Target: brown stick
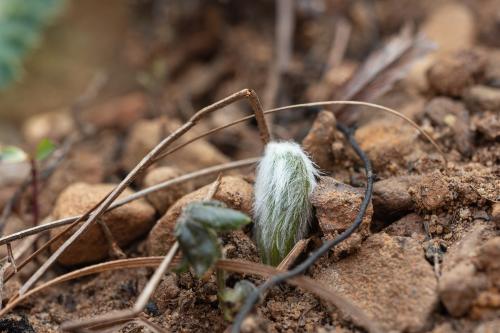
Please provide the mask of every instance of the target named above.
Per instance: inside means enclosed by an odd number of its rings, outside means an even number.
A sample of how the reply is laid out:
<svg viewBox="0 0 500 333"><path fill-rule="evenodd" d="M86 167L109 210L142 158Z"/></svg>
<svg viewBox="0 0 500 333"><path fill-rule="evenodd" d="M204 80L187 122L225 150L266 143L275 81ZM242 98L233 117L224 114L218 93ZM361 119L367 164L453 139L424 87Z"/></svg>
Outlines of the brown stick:
<svg viewBox="0 0 500 333"><path fill-rule="evenodd" d="M83 327L99 324L100 325L110 324L114 322L137 317L143 310L152 294L157 287L172 261L179 247L179 245L176 241L167 254L163 259L153 275L150 279L134 304L133 308L86 319L62 324L60 328L64 331L73 331Z"/></svg>
<svg viewBox="0 0 500 333"><path fill-rule="evenodd" d="M259 128L262 141L266 143L270 140L270 136L260 103L256 94L252 89L245 89L200 110L187 122L163 140L147 154L125 178L111 192L104 200L102 204L89 217L80 227L80 228L67 239L27 281L19 290L20 295L24 294L46 271L68 247L82 235L106 210L135 178L151 165L153 160L158 156L173 142L185 133L190 129L195 126L198 121L205 116L232 103L241 99L248 99L254 111Z"/></svg>
<svg viewBox="0 0 500 333"><path fill-rule="evenodd" d="M175 242L167 254L162 262L148 282L146 286L138 298L132 309L125 310L112 314L107 314L94 318L89 319L86 321L80 321L70 322L66 324L63 324L63 329L71 330L75 330L79 328L94 325L104 325L132 318L136 318L144 309L148 301L160 282L161 279L167 270L179 247L179 243ZM213 183L204 199L209 200L213 198L219 187L221 182L221 174L217 178Z"/></svg>
<svg viewBox="0 0 500 333"><path fill-rule="evenodd" d="M250 166L260 160L260 158L256 157L222 164L203 169L177 177L144 189L115 202L108 208L107 212L152 193L172 186L183 182L213 174L234 169ZM33 228L29 228L0 238L0 245L8 244L13 241L17 240L39 233L75 222L78 219L82 216L74 216L46 223Z"/></svg>
<svg viewBox="0 0 500 333"><path fill-rule="evenodd" d="M58 277L43 284L31 290L24 295L10 302L4 309L0 311L0 317L2 317L16 306L27 298L49 287L77 278L102 272L113 270L128 268L134 268L157 267L165 262L165 258L161 257L145 257L137 258L125 259L102 263L80 269ZM366 315L362 310L338 293L324 286L319 282L311 279L305 276L299 276L286 281L292 284L302 288L330 302L336 306L347 315L351 316L356 324L366 328L369 332L374 333L382 332L379 328L377 323ZM266 278L281 273L277 269L266 265L240 260L218 260L216 267L232 272L262 276ZM176 264L180 263L180 258L174 258L171 262Z"/></svg>

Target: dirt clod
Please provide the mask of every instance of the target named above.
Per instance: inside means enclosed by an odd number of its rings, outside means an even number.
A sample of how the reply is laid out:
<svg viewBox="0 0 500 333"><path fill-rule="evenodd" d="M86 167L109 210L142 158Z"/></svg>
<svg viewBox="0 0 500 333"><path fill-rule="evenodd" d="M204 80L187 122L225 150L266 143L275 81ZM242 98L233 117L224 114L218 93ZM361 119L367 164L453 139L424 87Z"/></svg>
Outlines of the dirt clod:
<svg viewBox="0 0 500 333"><path fill-rule="evenodd" d="M356 188L338 181L333 178L324 176L320 180L311 197L311 202L316 209L316 215L318 219L320 228L327 239L331 239L348 228L354 221L357 214L358 214L360 205L364 197L364 191L360 188ZM365 238L369 233L370 226L373 213L373 207L370 203L358 232Z"/></svg>
<svg viewBox="0 0 500 333"><path fill-rule="evenodd" d="M147 195L147 199L156 209L159 214L163 215L170 206L181 197L193 190L193 186L192 182L183 182ZM172 167L158 167L148 172L144 180L144 187L150 187L177 177L182 174L180 170Z"/></svg>
<svg viewBox="0 0 500 333"><path fill-rule="evenodd" d="M489 87L484 85L474 85L465 91L464 98L465 102L470 109L474 111L492 111L497 112L500 108L500 89L498 88Z"/></svg>
<svg viewBox="0 0 500 333"><path fill-rule="evenodd" d="M108 212L102 217L102 221L107 225L121 247L126 246L149 230L153 224L154 208L144 200L140 199ZM62 192L57 201L51 216L56 219L83 214L94 206L116 186L112 184L97 184L75 183ZM98 224L94 224L74 243L59 257L59 263L70 266L99 261L107 257L110 249L101 228ZM51 250L55 251L72 233L68 234L52 244ZM134 192L127 188L118 198L124 198ZM54 236L65 227L61 227L52 230L50 235Z"/></svg>
<svg viewBox="0 0 500 333"><path fill-rule="evenodd" d="M374 187L373 198L374 216L377 218L383 218L383 220L387 222L396 218L400 217L414 208L414 204L408 190L411 186L419 182L421 178L420 176L402 176L398 177L393 177L383 180L375 182Z"/></svg>
<svg viewBox="0 0 500 333"><path fill-rule="evenodd" d="M162 218L160 218L149 234L147 242L148 251L150 255L164 255L170 246L175 240L173 232L177 219L181 213L183 207L189 203L194 201L203 200L212 185L208 185L186 195L180 199L172 206L168 210ZM214 196L214 199L222 201L231 208L239 210L249 215L252 209L253 191L252 186L241 178L231 176L227 176L222 178L218 189Z"/></svg>
<svg viewBox="0 0 500 333"><path fill-rule="evenodd" d="M492 260L491 254L497 248L493 245L486 246L485 241L494 235L490 225L482 223L474 225L469 231L464 234L461 240L452 245L444 257L443 264L443 272L439 282L439 293L440 299L449 313L453 316L459 317L468 313L480 294L488 288L490 277L487 273L487 268L493 265L496 260Z"/></svg>
<svg viewBox="0 0 500 333"><path fill-rule="evenodd" d="M373 164L374 168L376 172L394 172L401 167L405 167L407 163L406 158L411 154L418 153L419 148L416 131L412 127L408 125L395 126L393 121L385 120L374 121L358 129L355 136L361 147L368 155Z"/></svg>
<svg viewBox="0 0 500 333"><path fill-rule="evenodd" d="M474 122L476 126L478 132L482 134L484 138L491 141L498 140L500 137L500 112L484 112L482 115L477 117Z"/></svg>
<svg viewBox="0 0 500 333"><path fill-rule="evenodd" d="M114 98L90 108L82 113L82 120L99 128L110 128L124 130L128 128L141 119L145 117L148 110L148 101L144 93L138 92L133 92L122 96Z"/></svg>
<svg viewBox="0 0 500 333"><path fill-rule="evenodd" d="M332 170L335 163L334 156L332 150L332 144L342 135L336 132L336 120L334 114L328 111L321 111L318 115L312 126L312 127L308 134L304 139L302 143L304 149L318 166L321 170L325 171Z"/></svg>
<svg viewBox="0 0 500 333"><path fill-rule="evenodd" d="M428 317L437 304L437 296L436 291L437 283L432 268L425 259L419 242L414 239L405 237L392 237L382 232L369 237L358 252L338 262L331 262L327 259L322 260L314 267L313 278L336 290L351 300L379 323L384 330L398 332L417 332L421 330L427 325Z"/></svg>
<svg viewBox="0 0 500 333"><path fill-rule="evenodd" d="M473 147L473 138L470 126L469 112L461 102L457 102L447 97L435 97L425 106L425 113L436 126L451 130L450 136L452 141L451 145L464 155L468 156L471 154Z"/></svg>
<svg viewBox="0 0 500 333"><path fill-rule="evenodd" d="M465 50L454 52L437 60L429 69L427 75L428 80L431 87L436 93L448 96L456 97L461 96L465 89L477 82L483 73L486 64L486 60L483 55L471 50Z"/></svg>
<svg viewBox="0 0 500 333"><path fill-rule="evenodd" d="M431 211L442 207L448 203L453 197L451 192L448 187L448 184L445 180L443 175L438 171L424 175L420 181L420 182L410 189L410 194L417 207L420 209Z"/></svg>

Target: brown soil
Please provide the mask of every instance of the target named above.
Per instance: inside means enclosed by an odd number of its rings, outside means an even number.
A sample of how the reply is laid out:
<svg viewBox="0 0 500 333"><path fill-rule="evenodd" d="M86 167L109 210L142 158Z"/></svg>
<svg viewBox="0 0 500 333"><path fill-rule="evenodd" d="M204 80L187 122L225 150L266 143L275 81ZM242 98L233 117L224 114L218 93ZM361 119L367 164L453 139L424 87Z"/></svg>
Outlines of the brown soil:
<svg viewBox="0 0 500 333"><path fill-rule="evenodd" d="M118 183L156 143L203 107L245 87L255 89L267 107L333 98L373 50L411 21L442 47L420 59L388 92L369 101L395 108L414 120L435 139L446 155L447 162L412 126L387 114L350 109L359 127L355 136L372 162L377 177L371 206L361 231L317 262L306 274L346 297L389 332L470 333L499 332L500 322L500 144L500 44L499 1L346 1L297 1L292 54L275 95L268 99L277 46L273 42L275 18L274 3L266 1L228 1L215 3L204 1L167 2L130 0L128 18L120 11L114 19L122 24L105 35L119 45L117 62L126 69L127 82L122 85L113 82L122 76L112 72L112 93L83 110L83 120L97 131L93 137L77 143L52 176L42 185L40 200L42 218L71 216L93 205L112 187L103 184ZM318 192L312 198L316 211L309 251L317 247L320 240L329 240L347 227L356 214L365 183L363 167L335 124L353 118L337 113L296 110L273 115L274 137L300 141L323 172ZM144 268L105 272L51 287L28 299L0 321L0 332L56 332L63 322L131 307L154 270ZM161 192L128 206L103 220L113 229L127 233L121 243L128 258L164 254L173 240L172 229L182 207L190 201L204 198L214 175L173 188L177 193ZM151 321L171 332L223 332L231 323L225 320L218 303L215 274L199 279L190 273L167 273L144 312ZM319 296L288 285L272 288L243 326L249 332L364 332L355 322ZM134 182L129 193L177 175L232 160L261 155L262 147L255 122L247 122L214 134L173 155ZM10 123L4 126L17 135L25 148L41 137L49 137L61 144L75 128L70 113L55 108L25 119L22 131ZM254 175L252 167L229 172L215 197L231 206L251 214ZM225 257L261 262L249 228L221 236ZM65 260L49 271L48 279L109 256L103 240L90 257L65 252ZM331 69L326 66L339 17L346 18L352 27L344 58ZM242 101L201 121L194 130L197 134L250 113L250 108ZM4 235L31 226L31 196L28 190L4 230ZM4 304L47 257L45 253L4 285ZM242 278L260 285L264 280L257 276L228 273L227 286L231 287ZM62 193L79 181L86 190L67 201ZM0 209L15 191L16 185L0 189ZM119 332L147 332L137 324L128 323ZM82 251L93 243L84 237L72 251ZM140 224L136 234L126 226ZM0 132L0 143L10 142ZM54 124L54 119L64 120L64 124ZM40 89L32 93L39 100ZM450 25L458 26L456 34Z"/></svg>

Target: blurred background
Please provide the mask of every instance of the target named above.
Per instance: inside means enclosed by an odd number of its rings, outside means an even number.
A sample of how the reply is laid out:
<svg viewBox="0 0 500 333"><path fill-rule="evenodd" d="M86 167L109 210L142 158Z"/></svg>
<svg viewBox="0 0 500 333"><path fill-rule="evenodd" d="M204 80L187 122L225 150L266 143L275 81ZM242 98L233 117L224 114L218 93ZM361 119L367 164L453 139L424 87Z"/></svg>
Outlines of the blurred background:
<svg viewBox="0 0 500 333"><path fill-rule="evenodd" d="M263 98L271 67L276 67L277 48L286 49L281 71L286 76L273 103L314 100L311 85L319 83L328 61L336 32L346 36L346 49L333 81L344 81L359 63L388 36L397 33L405 23L413 23L439 42L441 49L463 48L478 43L487 46L498 46L500 27L500 2L494 0L472 1L427 1L395 0L373 1L313 0L281 1L294 3L290 41L277 42L277 22L281 15L275 11L279 4L272 1L224 1L110 0L106 1L40 0L3 0L0 7L0 95L1 143L12 143L20 139L18 131L23 121L30 115L69 107L83 92L97 73L105 73L107 80L94 104L135 91L143 91L149 103L157 98L157 105L182 114L187 109L197 109L230 93L245 87L254 88ZM333 91L340 82L333 82L329 89Z"/></svg>

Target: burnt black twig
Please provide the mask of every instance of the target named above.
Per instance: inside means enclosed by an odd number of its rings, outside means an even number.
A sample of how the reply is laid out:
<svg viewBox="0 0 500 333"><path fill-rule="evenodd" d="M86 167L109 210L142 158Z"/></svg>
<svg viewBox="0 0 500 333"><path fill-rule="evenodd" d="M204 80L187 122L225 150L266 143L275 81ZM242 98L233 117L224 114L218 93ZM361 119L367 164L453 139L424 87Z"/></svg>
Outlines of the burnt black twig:
<svg viewBox="0 0 500 333"><path fill-rule="evenodd" d="M284 273L272 277L265 282L249 295L236 317L233 323L231 333L239 333L243 321L250 312L259 299L260 295L270 288L292 278L302 274L318 260L323 255L329 251L329 249L337 245L346 239L360 226L371 199L373 189L374 175L372 171L372 167L369 159L357 143L354 137L354 130L340 124L336 126L345 136L357 154L364 164L367 180L364 198L362 202L358 213L352 225L337 237L335 239L325 242L319 249L314 252L304 261L294 268Z"/></svg>

